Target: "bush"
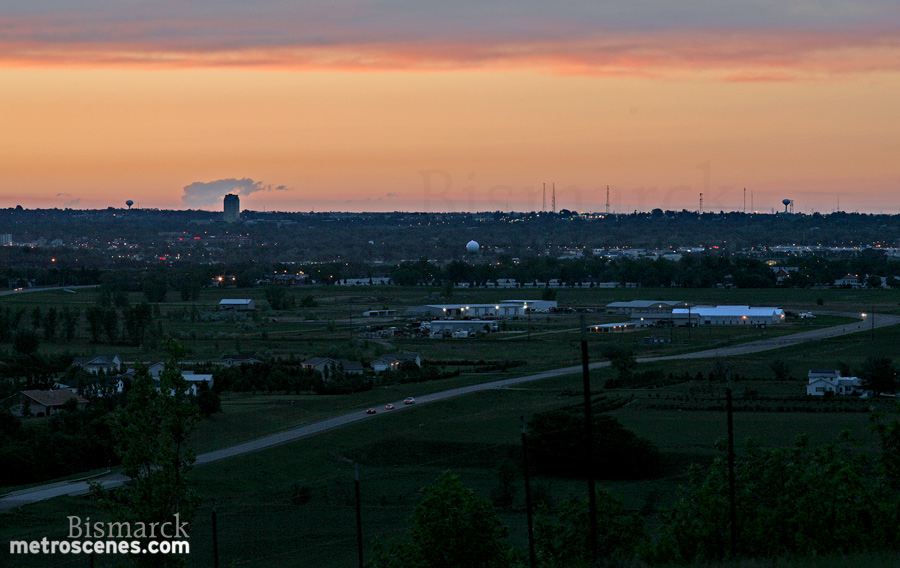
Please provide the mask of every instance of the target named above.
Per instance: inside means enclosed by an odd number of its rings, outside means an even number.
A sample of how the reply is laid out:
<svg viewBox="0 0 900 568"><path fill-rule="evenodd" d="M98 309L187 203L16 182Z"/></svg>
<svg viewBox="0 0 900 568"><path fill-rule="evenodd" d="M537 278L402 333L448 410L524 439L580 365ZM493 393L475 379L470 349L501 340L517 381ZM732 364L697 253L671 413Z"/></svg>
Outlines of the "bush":
<svg viewBox="0 0 900 568"><path fill-rule="evenodd" d="M529 446L535 469L546 474L568 477L585 477L587 473L585 454L584 413L567 409L560 409L534 415L529 424ZM625 429L615 418L600 414L593 417L593 431L594 445L592 453L593 467L596 476L608 479L641 479L654 477L661 473L661 459L658 449L650 442Z"/></svg>

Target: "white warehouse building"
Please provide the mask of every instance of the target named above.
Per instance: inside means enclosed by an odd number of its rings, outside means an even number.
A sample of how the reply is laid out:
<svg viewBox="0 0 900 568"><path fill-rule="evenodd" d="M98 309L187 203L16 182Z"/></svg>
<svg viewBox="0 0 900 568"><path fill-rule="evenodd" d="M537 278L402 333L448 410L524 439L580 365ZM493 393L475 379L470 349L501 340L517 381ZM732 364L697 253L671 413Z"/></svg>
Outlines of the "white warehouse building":
<svg viewBox="0 0 900 568"><path fill-rule="evenodd" d="M486 304L438 304L419 306L408 309L408 314L434 317L439 318L464 318L471 317L475 318L484 317L509 318L525 316L527 312L548 312L557 306L557 301L531 300L503 300L498 303Z"/></svg>
<svg viewBox="0 0 900 568"><path fill-rule="evenodd" d="M687 325L690 320L692 325L740 325L763 326L778 324L785 322L785 315L783 309L775 307L753 307L741 305L725 305L721 306L697 306L690 308L677 308L672 310L672 319L675 326Z"/></svg>
<svg viewBox="0 0 900 568"><path fill-rule="evenodd" d="M497 331L499 328L496 320L435 320L430 322L431 338L438 338L447 336L454 337L464 337L473 336L480 332L485 333Z"/></svg>

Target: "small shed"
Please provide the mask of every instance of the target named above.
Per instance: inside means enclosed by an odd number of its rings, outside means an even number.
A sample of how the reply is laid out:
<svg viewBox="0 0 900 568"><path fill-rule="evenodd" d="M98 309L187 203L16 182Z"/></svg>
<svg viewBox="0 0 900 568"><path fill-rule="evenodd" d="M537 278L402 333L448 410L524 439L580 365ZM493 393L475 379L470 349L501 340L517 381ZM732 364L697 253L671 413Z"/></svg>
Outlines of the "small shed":
<svg viewBox="0 0 900 568"><path fill-rule="evenodd" d="M222 299L219 303L219 310L249 311L255 310L255 302L251 299Z"/></svg>

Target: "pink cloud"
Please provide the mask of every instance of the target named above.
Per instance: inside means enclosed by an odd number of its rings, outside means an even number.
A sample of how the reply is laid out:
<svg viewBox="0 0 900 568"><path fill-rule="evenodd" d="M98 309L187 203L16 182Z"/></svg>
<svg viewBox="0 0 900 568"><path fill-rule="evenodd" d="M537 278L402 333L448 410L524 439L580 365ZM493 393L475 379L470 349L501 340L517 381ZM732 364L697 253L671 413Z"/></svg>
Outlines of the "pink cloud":
<svg viewBox="0 0 900 568"><path fill-rule="evenodd" d="M533 68L556 74L603 76L663 76L685 72L710 72L727 81L781 81L814 78L837 74L900 70L900 38L894 29L843 32L712 30L605 32L598 35L566 34L554 29L554 37L523 41L514 34L485 34L461 39L406 37L386 41L376 33L352 35L326 26L317 37L308 31L292 32L288 22L244 22L199 19L132 21L109 21L57 16L0 17L0 66L156 67L167 68L229 67L382 72Z"/></svg>

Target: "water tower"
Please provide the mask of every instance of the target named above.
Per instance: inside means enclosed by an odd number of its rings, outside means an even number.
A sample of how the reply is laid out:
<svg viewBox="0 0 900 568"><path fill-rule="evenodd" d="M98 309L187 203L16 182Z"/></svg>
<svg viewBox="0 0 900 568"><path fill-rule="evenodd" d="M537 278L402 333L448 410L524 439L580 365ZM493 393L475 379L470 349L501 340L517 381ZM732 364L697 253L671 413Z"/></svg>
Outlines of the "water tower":
<svg viewBox="0 0 900 568"><path fill-rule="evenodd" d="M126 201L126 204L129 210L130 210L134 202L132 202L134 201L129 199L129 200Z"/></svg>
<svg viewBox="0 0 900 568"><path fill-rule="evenodd" d="M784 203L785 209L784 213L788 214L788 207L793 205L793 201L787 198L782 200L783 205Z"/></svg>

